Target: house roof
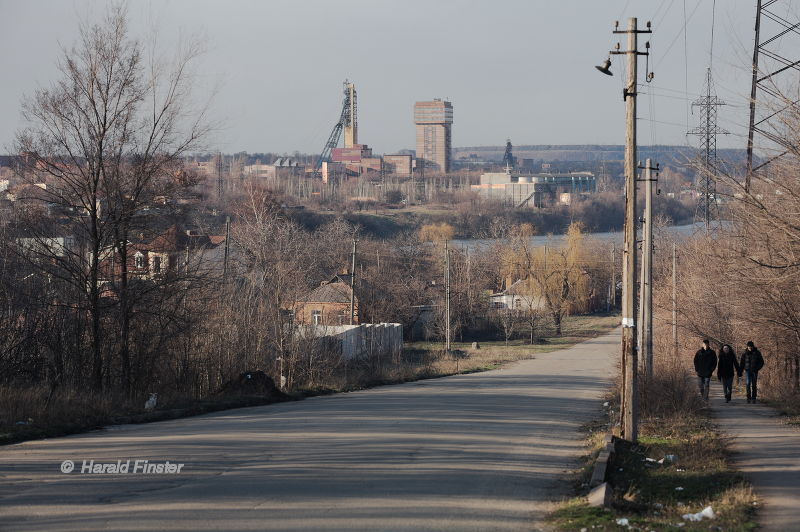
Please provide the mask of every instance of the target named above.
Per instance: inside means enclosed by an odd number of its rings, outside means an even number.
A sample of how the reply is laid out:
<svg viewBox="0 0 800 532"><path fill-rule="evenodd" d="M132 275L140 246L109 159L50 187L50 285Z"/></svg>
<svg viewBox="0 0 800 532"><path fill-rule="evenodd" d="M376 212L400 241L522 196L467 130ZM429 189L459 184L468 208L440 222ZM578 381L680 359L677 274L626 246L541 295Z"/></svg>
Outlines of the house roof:
<svg viewBox="0 0 800 532"><path fill-rule="evenodd" d="M502 291L490 294L494 297L508 295L516 296L517 295L528 295L529 292L525 290L526 286L524 285L526 280L520 279L511 284L508 288Z"/></svg>
<svg viewBox="0 0 800 532"><path fill-rule="evenodd" d="M297 167L298 163L294 159L286 157L279 157L273 164L273 166L280 167Z"/></svg>
<svg viewBox="0 0 800 532"><path fill-rule="evenodd" d="M330 281L325 281L318 287L299 299L299 301L304 302L337 303L349 303L351 297L350 274L335 275Z"/></svg>
<svg viewBox="0 0 800 532"><path fill-rule="evenodd" d="M141 244L135 247L156 252L166 252L184 250L188 248L195 249L213 247L216 245L212 239L206 235L202 235L180 230L176 225L172 225L148 243Z"/></svg>
<svg viewBox="0 0 800 532"><path fill-rule="evenodd" d="M305 296L300 298L300 301L305 302L340 303L350 303L350 298L351 290L349 286L343 283L327 283L316 288Z"/></svg>

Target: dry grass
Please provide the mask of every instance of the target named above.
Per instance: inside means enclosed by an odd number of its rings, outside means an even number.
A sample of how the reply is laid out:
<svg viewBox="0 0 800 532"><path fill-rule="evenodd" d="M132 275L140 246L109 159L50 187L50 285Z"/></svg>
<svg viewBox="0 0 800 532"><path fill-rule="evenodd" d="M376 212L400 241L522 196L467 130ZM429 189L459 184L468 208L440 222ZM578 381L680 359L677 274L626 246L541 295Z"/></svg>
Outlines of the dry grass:
<svg viewBox="0 0 800 532"><path fill-rule="evenodd" d="M251 396L238 396L198 399L183 395L159 395L158 408L150 413L144 410L145 398L133 399L111 394L80 393L61 389L51 395L48 389L43 387L18 388L0 387L0 445L33 439L61 436L95 429L114 424L151 422L172 419L238 407L252 406L274 402L274 398Z"/></svg>
<svg viewBox="0 0 800 532"><path fill-rule="evenodd" d="M615 457L608 479L615 490L614 503L610 509L589 507L584 497L588 490L588 466L576 491L580 496L564 503L551 517L552 525L561 530L618 530L617 519L627 518L631 527L643 530L704 530L748 531L755 529L754 512L757 506L755 495L746 480L730 466L728 442L709 418L692 380L682 362L663 357L657 359L653 379L641 383L641 413L638 445L622 444ZM718 516L712 521L693 522L683 519L684 514L698 512L710 505ZM590 456L594 458L598 448L596 434L589 434L587 443L594 452ZM659 464L645 459L660 460L667 455L676 455L676 462Z"/></svg>

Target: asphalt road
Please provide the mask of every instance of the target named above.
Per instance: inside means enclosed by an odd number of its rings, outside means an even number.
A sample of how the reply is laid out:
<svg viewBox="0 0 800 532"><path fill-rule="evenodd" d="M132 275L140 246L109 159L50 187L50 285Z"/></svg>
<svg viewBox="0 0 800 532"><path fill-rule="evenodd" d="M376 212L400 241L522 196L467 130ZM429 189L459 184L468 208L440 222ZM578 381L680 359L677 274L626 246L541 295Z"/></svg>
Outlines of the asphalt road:
<svg viewBox="0 0 800 532"><path fill-rule="evenodd" d="M567 491L561 478L584 451L579 426L597 415L619 350L618 332L494 371L424 381L267 406L242 409L174 421L115 427L93 433L0 447L0 530L221 530L232 531L259 530L536 530L545 511ZM178 474L132 474L136 459L185 464ZM80 474L84 459L95 464L131 460L128 474ZM66 474L59 471L63 460L74 460L76 471Z"/></svg>

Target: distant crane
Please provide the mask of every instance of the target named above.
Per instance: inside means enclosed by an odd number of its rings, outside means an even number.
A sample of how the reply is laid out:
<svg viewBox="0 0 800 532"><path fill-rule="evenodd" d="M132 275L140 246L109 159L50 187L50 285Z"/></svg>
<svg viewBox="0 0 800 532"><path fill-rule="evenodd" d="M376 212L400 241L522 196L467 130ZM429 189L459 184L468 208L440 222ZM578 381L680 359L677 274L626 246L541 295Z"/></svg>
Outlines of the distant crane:
<svg viewBox="0 0 800 532"><path fill-rule="evenodd" d="M319 175L323 162L329 162L332 149L337 147L343 131L345 127L352 127L355 121L355 117L353 116L354 102L351 102L352 86L347 79L344 84L344 97L342 109L339 120L335 124L325 145L315 165L314 174Z"/></svg>

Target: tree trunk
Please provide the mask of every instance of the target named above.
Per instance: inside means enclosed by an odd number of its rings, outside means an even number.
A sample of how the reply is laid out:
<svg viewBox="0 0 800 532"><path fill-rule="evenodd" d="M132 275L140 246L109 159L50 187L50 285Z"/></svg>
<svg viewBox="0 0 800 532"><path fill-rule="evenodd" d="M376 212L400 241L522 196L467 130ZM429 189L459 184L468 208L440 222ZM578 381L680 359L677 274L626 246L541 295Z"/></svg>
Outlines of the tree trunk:
<svg viewBox="0 0 800 532"><path fill-rule="evenodd" d="M562 318L560 313L558 312L554 312L553 314L553 318L555 329L555 334L560 337L562 334Z"/></svg>
<svg viewBox="0 0 800 532"><path fill-rule="evenodd" d="M118 237L117 244L120 254L120 288L119 292L121 321L120 326L120 356L123 377L122 390L126 397L131 394L130 331L130 313L129 274L127 267L128 250L127 245L127 232L123 231Z"/></svg>
<svg viewBox="0 0 800 532"><path fill-rule="evenodd" d="M90 207L91 239L91 248L90 275L89 311L92 317L92 349L93 367L92 384L95 391L99 393L103 388L103 364L101 346L101 327L99 283L99 254L101 249L96 204Z"/></svg>

